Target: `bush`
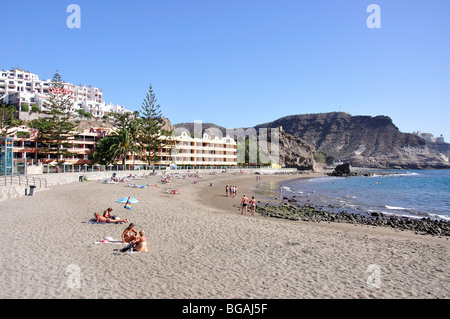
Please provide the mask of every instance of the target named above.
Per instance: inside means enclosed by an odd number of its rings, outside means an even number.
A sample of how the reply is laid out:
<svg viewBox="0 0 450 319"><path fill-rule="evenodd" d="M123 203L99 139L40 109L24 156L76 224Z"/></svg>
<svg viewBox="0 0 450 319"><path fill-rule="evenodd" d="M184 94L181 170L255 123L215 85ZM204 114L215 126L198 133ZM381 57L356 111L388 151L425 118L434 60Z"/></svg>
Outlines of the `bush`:
<svg viewBox="0 0 450 319"><path fill-rule="evenodd" d="M39 113L40 111L39 107L36 105L31 105L31 111L34 112Z"/></svg>
<svg viewBox="0 0 450 319"><path fill-rule="evenodd" d="M29 112L29 106L26 104L22 103L21 106L21 111L27 112L28 110Z"/></svg>
<svg viewBox="0 0 450 319"><path fill-rule="evenodd" d="M326 154L327 153L320 151L322 152L317 152L315 155L315 161L319 163L323 163L328 165L332 165L334 162L334 157Z"/></svg>
<svg viewBox="0 0 450 319"><path fill-rule="evenodd" d="M19 138L29 138L30 136L30 132L22 131L20 131L16 133L16 137Z"/></svg>

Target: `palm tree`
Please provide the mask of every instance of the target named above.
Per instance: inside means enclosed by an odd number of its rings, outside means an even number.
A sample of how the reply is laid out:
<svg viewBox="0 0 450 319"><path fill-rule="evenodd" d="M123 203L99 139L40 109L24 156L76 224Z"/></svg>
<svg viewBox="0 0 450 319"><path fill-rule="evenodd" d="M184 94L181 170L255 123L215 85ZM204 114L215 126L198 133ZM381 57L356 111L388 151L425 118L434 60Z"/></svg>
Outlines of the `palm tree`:
<svg viewBox="0 0 450 319"><path fill-rule="evenodd" d="M143 147L141 143L141 138L143 130L142 121L141 119L133 119L129 124L127 128L128 131L131 138L132 143L134 146L131 151L131 153L133 160L133 168L134 166L134 162L135 158L134 155L141 155L142 157L143 151Z"/></svg>
<svg viewBox="0 0 450 319"><path fill-rule="evenodd" d="M125 167L126 157L129 153L133 154L140 151L140 147L135 143L129 130L125 128L121 128L116 131L110 137L112 140L109 149L107 153L109 158L116 160L122 160L123 167Z"/></svg>
<svg viewBox="0 0 450 319"><path fill-rule="evenodd" d="M114 162L114 158L111 151L112 147L112 146L115 142L115 138L112 137L114 136L108 136L103 138L102 138L96 146L91 158L90 158L94 164L99 163L97 164L106 165Z"/></svg>

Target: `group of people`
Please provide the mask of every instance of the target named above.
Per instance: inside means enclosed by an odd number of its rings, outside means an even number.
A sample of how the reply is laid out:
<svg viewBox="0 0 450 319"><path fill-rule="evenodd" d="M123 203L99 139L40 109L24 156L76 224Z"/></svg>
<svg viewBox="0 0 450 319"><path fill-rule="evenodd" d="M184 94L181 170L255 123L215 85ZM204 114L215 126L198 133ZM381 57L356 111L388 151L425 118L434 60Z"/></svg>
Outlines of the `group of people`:
<svg viewBox="0 0 450 319"><path fill-rule="evenodd" d="M241 214L243 214L247 215L247 208L250 207L250 211L253 217L254 215L255 217L256 205L256 201L253 195L250 201L246 194L243 194L243 196L241 202ZM227 184L226 187L226 197L231 197L235 198L237 194L238 189L237 186L235 186Z"/></svg>
<svg viewBox="0 0 450 319"><path fill-rule="evenodd" d="M134 229L134 225L135 224L131 223L130 224L127 228L126 227L122 234L122 242L125 243L129 243L129 245L125 247L120 251L124 252L127 251L131 249L138 252L146 252L147 250L147 238L146 238L144 230L139 231L139 233Z"/></svg>
<svg viewBox="0 0 450 319"><path fill-rule="evenodd" d="M235 197L236 197L238 189L237 186L228 185L227 183L226 188L226 197L230 197L229 196L234 198Z"/></svg>
<svg viewBox="0 0 450 319"><path fill-rule="evenodd" d="M254 215L255 217L256 205L256 201L253 195L251 200L249 200L249 199L244 193L243 196L241 203L241 214L243 214L247 215L247 207L250 206L250 211L253 217Z"/></svg>
<svg viewBox="0 0 450 319"><path fill-rule="evenodd" d="M120 251L124 252L129 250L133 250L139 252L143 252L147 251L147 239L144 230L142 230L138 233L134 228L135 224L131 223L125 228L122 234L121 238L123 243L129 244ZM90 220L103 223L121 223L123 222L128 223L129 219L121 219L120 217L111 215L113 208L109 208L103 212L103 215L98 213L94 213L95 218Z"/></svg>

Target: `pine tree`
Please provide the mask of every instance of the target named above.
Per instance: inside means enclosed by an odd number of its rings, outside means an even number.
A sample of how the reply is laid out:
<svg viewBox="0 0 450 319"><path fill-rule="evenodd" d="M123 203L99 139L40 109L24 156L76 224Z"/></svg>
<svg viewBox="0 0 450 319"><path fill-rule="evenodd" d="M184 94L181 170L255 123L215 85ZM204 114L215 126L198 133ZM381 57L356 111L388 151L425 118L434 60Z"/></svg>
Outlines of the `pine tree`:
<svg viewBox="0 0 450 319"><path fill-rule="evenodd" d="M8 105L2 104L0 107L0 136L12 136L16 133L17 129L13 130L18 126L24 124L24 122L15 118L14 115L15 110L16 112L16 107L12 105Z"/></svg>
<svg viewBox="0 0 450 319"><path fill-rule="evenodd" d="M73 105L69 95L70 92L64 87L64 83L60 74L56 71L51 84L48 101L49 105L49 110L45 111L47 117L40 118L31 122L30 126L38 129L39 133L39 140L47 147L39 149L40 153L48 154L62 164L64 158L74 155L69 149L72 145L73 138L77 133L75 130L80 121L75 121L71 119L70 108Z"/></svg>
<svg viewBox="0 0 450 319"><path fill-rule="evenodd" d="M164 119L159 104L156 104L157 100L151 84L150 83L148 92L142 104L141 108L142 130L141 141L142 148L145 149L145 154L146 160L149 164L153 164L159 162L161 158L161 152L163 148L167 148L170 151L172 147L170 136L171 132L163 129Z"/></svg>

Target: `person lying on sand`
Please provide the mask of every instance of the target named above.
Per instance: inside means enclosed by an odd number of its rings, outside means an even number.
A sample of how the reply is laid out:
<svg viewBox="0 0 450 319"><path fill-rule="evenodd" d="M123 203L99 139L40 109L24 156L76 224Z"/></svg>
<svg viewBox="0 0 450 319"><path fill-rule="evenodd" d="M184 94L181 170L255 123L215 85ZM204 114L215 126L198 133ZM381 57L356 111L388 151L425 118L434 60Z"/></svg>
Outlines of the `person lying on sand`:
<svg viewBox="0 0 450 319"><path fill-rule="evenodd" d="M95 218L90 220L93 221L104 223L118 223L123 222L127 223L128 221L128 219L114 219L105 217L100 214L96 213L94 213Z"/></svg>
<svg viewBox="0 0 450 319"><path fill-rule="evenodd" d="M122 241L123 243L130 242L134 241L137 237L138 233L134 228L134 224L133 223L129 223L131 224L123 231L122 236ZM133 234L134 232L134 236Z"/></svg>

